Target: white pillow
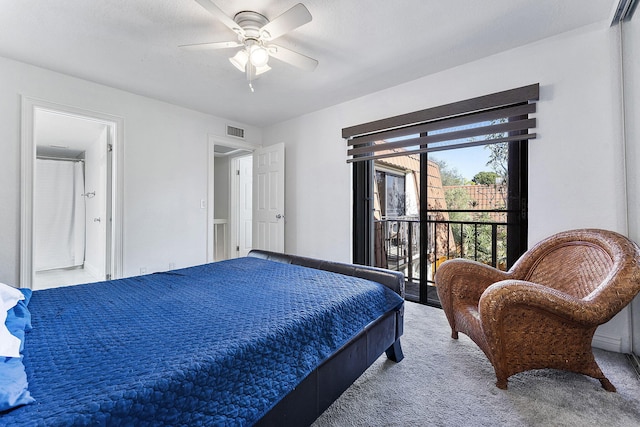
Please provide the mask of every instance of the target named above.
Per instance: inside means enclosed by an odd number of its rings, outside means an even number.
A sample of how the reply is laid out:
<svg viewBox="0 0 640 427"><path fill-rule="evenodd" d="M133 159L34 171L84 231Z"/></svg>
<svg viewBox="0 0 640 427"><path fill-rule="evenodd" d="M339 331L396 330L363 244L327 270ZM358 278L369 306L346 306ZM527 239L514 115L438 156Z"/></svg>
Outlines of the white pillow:
<svg viewBox="0 0 640 427"><path fill-rule="evenodd" d="M16 305L18 301L24 299L24 295L17 289L6 284L0 283L0 357L20 357L20 348L21 340L10 333L6 326L7 312Z"/></svg>

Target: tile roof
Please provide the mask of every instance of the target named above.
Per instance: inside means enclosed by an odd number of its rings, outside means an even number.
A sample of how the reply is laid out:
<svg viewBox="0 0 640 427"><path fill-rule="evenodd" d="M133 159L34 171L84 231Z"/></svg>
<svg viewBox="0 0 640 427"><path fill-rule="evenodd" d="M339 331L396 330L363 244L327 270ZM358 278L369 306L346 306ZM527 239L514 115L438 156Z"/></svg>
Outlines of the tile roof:
<svg viewBox="0 0 640 427"><path fill-rule="evenodd" d="M507 186L504 184L495 184L493 185L471 185L449 186L442 187L445 192L451 190L460 189L466 192L469 197L469 207L466 209L481 210L501 210L506 209L507 197ZM506 214L500 213L491 214L492 219L496 221L501 221L506 220Z"/></svg>

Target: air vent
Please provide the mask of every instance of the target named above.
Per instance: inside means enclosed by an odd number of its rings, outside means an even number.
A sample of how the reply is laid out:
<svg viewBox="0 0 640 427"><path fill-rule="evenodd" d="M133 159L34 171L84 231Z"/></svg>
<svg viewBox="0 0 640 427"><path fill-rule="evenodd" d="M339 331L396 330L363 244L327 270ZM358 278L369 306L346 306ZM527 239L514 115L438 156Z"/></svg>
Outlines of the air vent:
<svg viewBox="0 0 640 427"><path fill-rule="evenodd" d="M229 136L237 138L244 139L244 135L245 131L244 129L235 127L233 126L227 125L227 129L226 133L228 137Z"/></svg>

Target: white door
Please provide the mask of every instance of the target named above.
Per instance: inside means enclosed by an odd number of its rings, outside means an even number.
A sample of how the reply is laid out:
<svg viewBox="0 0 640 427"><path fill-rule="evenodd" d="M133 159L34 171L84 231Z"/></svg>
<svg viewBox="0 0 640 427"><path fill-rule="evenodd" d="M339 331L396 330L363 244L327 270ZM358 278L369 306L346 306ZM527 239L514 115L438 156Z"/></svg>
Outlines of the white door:
<svg viewBox="0 0 640 427"><path fill-rule="evenodd" d="M109 175L108 168L109 164L108 157L108 128L106 127L98 139L88 147L85 153L85 193L86 225L86 253L84 269L97 280L104 280L109 271L107 261L110 250L107 234L111 217L107 210L109 197L107 184Z"/></svg>
<svg viewBox="0 0 640 427"><path fill-rule="evenodd" d="M238 188L237 228L237 257L245 257L252 248L252 181L253 175L252 171L253 157L250 155L242 157L236 159L237 168Z"/></svg>
<svg viewBox="0 0 640 427"><path fill-rule="evenodd" d="M284 224L285 192L284 185L285 179L284 142L255 150L253 154L253 236L252 240L253 248L280 252L284 252Z"/></svg>

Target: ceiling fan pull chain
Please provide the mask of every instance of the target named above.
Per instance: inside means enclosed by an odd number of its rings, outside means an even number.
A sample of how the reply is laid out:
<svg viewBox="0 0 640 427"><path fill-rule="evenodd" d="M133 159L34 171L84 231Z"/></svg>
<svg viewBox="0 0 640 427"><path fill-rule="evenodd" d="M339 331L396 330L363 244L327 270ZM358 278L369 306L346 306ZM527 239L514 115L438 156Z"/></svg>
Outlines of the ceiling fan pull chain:
<svg viewBox="0 0 640 427"><path fill-rule="evenodd" d="M252 82L255 67L252 65L250 61L248 61L246 65L247 80L248 80L249 87L252 93L256 92L255 91L253 87Z"/></svg>

